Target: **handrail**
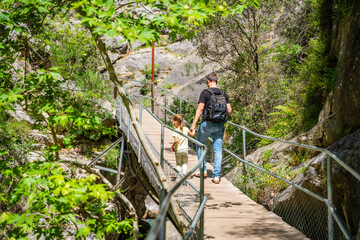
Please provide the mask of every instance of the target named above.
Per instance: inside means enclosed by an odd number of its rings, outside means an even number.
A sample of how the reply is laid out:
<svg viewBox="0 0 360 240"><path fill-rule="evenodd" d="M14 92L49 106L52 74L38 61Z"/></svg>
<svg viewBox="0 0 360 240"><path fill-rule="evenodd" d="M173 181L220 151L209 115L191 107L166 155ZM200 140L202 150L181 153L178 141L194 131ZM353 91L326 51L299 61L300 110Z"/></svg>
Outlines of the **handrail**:
<svg viewBox="0 0 360 240"><path fill-rule="evenodd" d="M190 238L194 229L194 227L200 219L200 234L203 235L204 218L204 214L203 212L207 199L204 195L204 168L203 163L207 150L206 145L201 143L195 139L175 129L163 122L154 114L142 104L140 100L129 92L125 90L125 92L131 102L131 98L135 99L139 104L140 111L145 108L145 109L157 122L161 124L162 128L162 132L165 127L185 137L192 142L199 146L202 150L202 156L199 161L197 165L185 175L183 175L175 185L174 187L169 190L164 199L162 199L159 214L156 221L155 227L152 228L146 239L156 239L159 235L160 239L164 233L160 233L161 229L164 229L164 221L166 217L168 208L170 204L171 197L178 188L186 181L191 184L190 185L196 192L200 194L200 206L195 217L194 218L188 233L186 235L185 239ZM194 173L196 169L200 169L201 174L200 181L200 190L195 187L192 183L188 181L188 178ZM161 161L166 161L169 166L174 169L168 161L160 154ZM128 135L130 130L130 125L129 123ZM181 177L181 174L176 170L176 171ZM161 149L163 152L163 145ZM158 153L157 149L153 146ZM162 139L164 137L162 133Z"/></svg>
<svg viewBox="0 0 360 240"><path fill-rule="evenodd" d="M198 168L203 168L203 161L205 157L206 153L206 149L204 148L201 155L200 159L197 165L193 168L186 174L179 181L167 194L159 211L159 213L157 217L156 218L154 226L150 231L148 234L146 239L156 239L160 231L160 229L165 220L168 207L169 207L170 199L174 193L185 181L185 179L189 178ZM198 212L200 212L204 209L207 198L205 197L201 202L200 208L199 208ZM193 222L197 222L195 221L200 218L200 214L197 214ZM188 235L189 239L191 235L191 231Z"/></svg>
<svg viewBox="0 0 360 240"><path fill-rule="evenodd" d="M360 180L360 174L356 172L344 162L335 155L328 150L323 148L318 147L305 144L298 143L293 141L285 140L278 138L268 136L256 133L245 127L237 124L230 121L227 121L227 123L233 126L240 128L253 135L262 138L268 139L273 141L277 141L287 143L298 146L314 150L323 152L329 155L348 171L355 177L359 180ZM196 104L189 100L175 94L170 91L159 86L154 86L173 95L193 105L194 106L196 106ZM144 84L148 84L150 85L154 83L149 82L130 79L124 78L118 78L124 80L136 82ZM154 98L153 101L157 103L162 107L168 111L174 114L176 114L170 110L170 109L164 106L156 100ZM151 99L153 98L146 96L142 96L145 98Z"/></svg>
<svg viewBox="0 0 360 240"><path fill-rule="evenodd" d="M246 136L246 132L260 138L268 139L274 141L282 142L301 147L325 153L328 157L328 162L327 166L328 178L327 185L328 183L328 199L324 198L302 187L293 182L278 176L246 160L246 149L243 149L243 159L231 151L225 148L222 149L235 158L247 165L251 166L276 178L287 183L325 203L328 208L328 236L331 240L333 236L333 218L335 219L344 235L345 235L347 239L352 239L349 231L339 216L335 208L332 204L332 182L331 169L332 163L331 159L333 159L340 165L353 175L356 179L360 180L360 174L354 170L334 154L327 149L322 148L287 140L272 137L256 133L248 129L243 126L236 124L230 121L227 122L227 123L238 128L242 129L243 133L243 144L245 145ZM195 106L197 105L182 97L177 95L166 89L156 86L156 87L161 89L161 90L171 94L182 100L183 100ZM149 97L146 97L157 103L166 110L174 114L171 110L153 98ZM129 81L138 82L144 84L153 84L153 83L135 80L132 79L120 78ZM156 116L152 114L158 121L161 121Z"/></svg>
<svg viewBox="0 0 360 240"><path fill-rule="evenodd" d="M314 150L326 153L327 155L331 157L335 160L342 166L347 170L355 177L359 180L360 180L360 174L356 172L350 167L335 155L332 153L327 149L322 148L314 146L304 144L295 142L293 141L285 140L277 138L271 137L264 135L259 134L252 131L244 127L231 122L228 123L230 124L237 127L242 129L251 134L258 137L263 138L270 140L282 142L287 143L298 146L313 150Z"/></svg>

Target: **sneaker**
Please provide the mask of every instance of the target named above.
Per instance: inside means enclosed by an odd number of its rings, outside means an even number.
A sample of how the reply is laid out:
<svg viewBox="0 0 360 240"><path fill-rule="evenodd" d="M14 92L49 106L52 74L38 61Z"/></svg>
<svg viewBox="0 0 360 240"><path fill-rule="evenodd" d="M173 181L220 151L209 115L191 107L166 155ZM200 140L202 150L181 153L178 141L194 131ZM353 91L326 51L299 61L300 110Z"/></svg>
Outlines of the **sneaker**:
<svg viewBox="0 0 360 240"><path fill-rule="evenodd" d="M216 176L212 179L212 181L213 183L218 184L220 183L220 178Z"/></svg>
<svg viewBox="0 0 360 240"><path fill-rule="evenodd" d="M198 171L195 173L195 177L200 177L201 174L200 171ZM207 173L204 172L204 177L207 177Z"/></svg>

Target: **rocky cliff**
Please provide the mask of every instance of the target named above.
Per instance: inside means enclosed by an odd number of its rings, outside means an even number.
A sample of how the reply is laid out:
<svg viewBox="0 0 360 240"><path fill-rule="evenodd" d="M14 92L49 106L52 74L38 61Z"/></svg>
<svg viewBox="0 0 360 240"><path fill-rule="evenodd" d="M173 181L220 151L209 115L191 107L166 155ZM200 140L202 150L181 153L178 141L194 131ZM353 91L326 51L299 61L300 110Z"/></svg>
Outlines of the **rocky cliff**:
<svg viewBox="0 0 360 240"><path fill-rule="evenodd" d="M338 72L333 91L329 95L324 107L319 116L318 124L307 134L307 143L319 146L326 147L332 144L342 136L355 131L360 128L360 40L360 13L359 2L355 2L351 12L339 19L334 19L331 28L331 46L330 54L338 58L337 66Z"/></svg>

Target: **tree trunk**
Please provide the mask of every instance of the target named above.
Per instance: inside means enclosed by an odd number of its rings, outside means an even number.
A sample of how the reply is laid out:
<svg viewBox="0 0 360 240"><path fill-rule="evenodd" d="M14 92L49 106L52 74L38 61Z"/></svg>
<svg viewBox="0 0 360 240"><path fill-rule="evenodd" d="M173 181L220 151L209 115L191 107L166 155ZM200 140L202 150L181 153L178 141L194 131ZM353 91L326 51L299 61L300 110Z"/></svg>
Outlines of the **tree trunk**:
<svg viewBox="0 0 360 240"><path fill-rule="evenodd" d="M127 97L125 91L123 87L124 83L123 81L118 79L115 70L107 53L105 45L102 41L98 35L94 34L91 27L86 26L92 34L98 49L105 64L107 70L110 76L110 79L114 84L117 87L119 96L124 104L130 116L131 122L134 128L144 150L152 164L160 181L161 187L167 191L169 191L169 187L166 176L160 164L156 154L154 152L151 145L148 141L135 114L135 111L131 103ZM174 198L171 198L169 207L170 215L173 219L177 226L175 226L182 236L185 234L185 221L183 217L180 209ZM81 9L76 10L82 15L84 15Z"/></svg>

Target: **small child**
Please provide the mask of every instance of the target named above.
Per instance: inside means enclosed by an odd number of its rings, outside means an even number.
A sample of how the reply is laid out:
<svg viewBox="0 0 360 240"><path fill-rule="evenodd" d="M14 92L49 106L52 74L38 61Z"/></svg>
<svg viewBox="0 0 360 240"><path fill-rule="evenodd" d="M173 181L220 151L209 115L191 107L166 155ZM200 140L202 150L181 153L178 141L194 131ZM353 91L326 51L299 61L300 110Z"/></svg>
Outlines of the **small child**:
<svg viewBox="0 0 360 240"><path fill-rule="evenodd" d="M180 174L185 174L187 173L188 161L188 139L185 137L175 132L173 132L174 141L171 147L171 151L175 152L176 162L176 167ZM171 121L175 129L184 134L193 137L195 134L195 129L192 133L188 128L184 126L183 116L181 114L177 114L172 117Z"/></svg>

